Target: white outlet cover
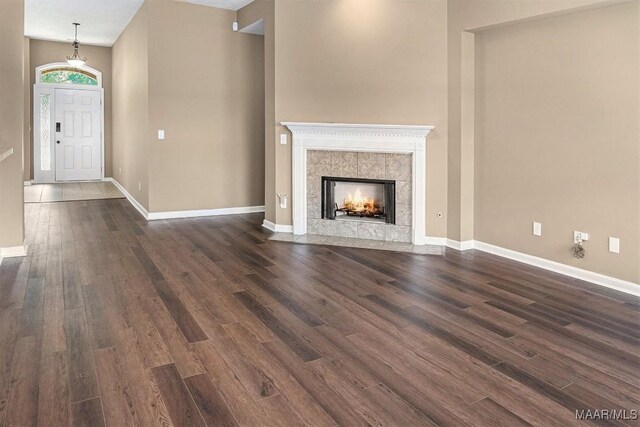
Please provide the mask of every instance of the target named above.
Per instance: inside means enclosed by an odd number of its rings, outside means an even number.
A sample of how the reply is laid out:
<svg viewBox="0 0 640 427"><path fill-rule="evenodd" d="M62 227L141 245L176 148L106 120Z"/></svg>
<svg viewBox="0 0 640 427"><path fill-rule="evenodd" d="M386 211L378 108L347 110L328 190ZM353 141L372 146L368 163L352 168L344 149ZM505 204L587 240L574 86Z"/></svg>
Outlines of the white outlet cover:
<svg viewBox="0 0 640 427"><path fill-rule="evenodd" d="M280 134L280 144L285 145L287 144L288 135L286 134Z"/></svg>
<svg viewBox="0 0 640 427"><path fill-rule="evenodd" d="M588 241L589 239L589 234L584 232L576 231L574 231L574 238L573 242L575 243L579 243L581 241Z"/></svg>
<svg viewBox="0 0 640 427"><path fill-rule="evenodd" d="M616 253L620 253L620 239L618 238L613 237L609 237L609 252Z"/></svg>
<svg viewBox="0 0 640 427"><path fill-rule="evenodd" d="M158 139L160 140L164 140L165 138L165 131L163 130L158 130Z"/></svg>
<svg viewBox="0 0 640 427"><path fill-rule="evenodd" d="M537 222L533 222L533 235L538 236L542 236L542 227L541 223Z"/></svg>

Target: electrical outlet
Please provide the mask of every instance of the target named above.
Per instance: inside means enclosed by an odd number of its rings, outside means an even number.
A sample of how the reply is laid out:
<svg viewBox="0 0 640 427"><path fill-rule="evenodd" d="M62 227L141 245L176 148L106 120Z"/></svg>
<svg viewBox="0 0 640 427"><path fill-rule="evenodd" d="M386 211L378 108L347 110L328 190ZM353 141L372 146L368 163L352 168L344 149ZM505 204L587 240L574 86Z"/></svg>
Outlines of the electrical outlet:
<svg viewBox="0 0 640 427"><path fill-rule="evenodd" d="M280 208L286 209L287 207L287 201L288 195L284 194L277 193L280 203L279 202Z"/></svg>
<svg viewBox="0 0 640 427"><path fill-rule="evenodd" d="M141 183L140 181L138 184L138 189L140 192L142 188Z"/></svg>
<svg viewBox="0 0 640 427"><path fill-rule="evenodd" d="M163 130L158 130L158 140L164 140L165 138L165 131Z"/></svg>
<svg viewBox="0 0 640 427"><path fill-rule="evenodd" d="M542 236L542 227L541 223L537 222L533 222L533 229L532 231L534 236Z"/></svg>
<svg viewBox="0 0 640 427"><path fill-rule="evenodd" d="M288 135L286 134L280 134L280 144L282 145L286 145L287 143Z"/></svg>
<svg viewBox="0 0 640 427"><path fill-rule="evenodd" d="M589 239L589 234L584 232L576 231L574 231L574 236L573 243L579 243L590 240Z"/></svg>
<svg viewBox="0 0 640 427"><path fill-rule="evenodd" d="M620 239L618 238L613 237L609 237L609 252L616 253L620 253Z"/></svg>

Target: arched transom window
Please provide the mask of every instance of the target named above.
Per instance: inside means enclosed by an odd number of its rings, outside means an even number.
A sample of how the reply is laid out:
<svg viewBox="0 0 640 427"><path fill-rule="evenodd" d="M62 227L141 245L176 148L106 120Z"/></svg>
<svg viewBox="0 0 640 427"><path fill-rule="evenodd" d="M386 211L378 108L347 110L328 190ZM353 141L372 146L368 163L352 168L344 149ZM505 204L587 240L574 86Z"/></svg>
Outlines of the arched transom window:
<svg viewBox="0 0 640 427"><path fill-rule="evenodd" d="M78 68L71 67L65 63L57 63L55 64L49 64L36 68L36 84L56 84L88 86L101 86L101 73L98 71L86 66Z"/></svg>

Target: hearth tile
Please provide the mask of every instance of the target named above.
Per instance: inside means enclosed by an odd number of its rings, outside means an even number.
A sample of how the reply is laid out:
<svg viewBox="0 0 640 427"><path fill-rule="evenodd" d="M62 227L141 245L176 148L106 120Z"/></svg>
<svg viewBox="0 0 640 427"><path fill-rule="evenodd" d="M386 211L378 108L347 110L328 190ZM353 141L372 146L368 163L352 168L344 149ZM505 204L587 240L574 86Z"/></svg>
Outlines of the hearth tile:
<svg viewBox="0 0 640 427"><path fill-rule="evenodd" d="M412 181L412 154L406 154L388 153L386 156L386 179L400 181Z"/></svg>
<svg viewBox="0 0 640 427"><path fill-rule="evenodd" d="M291 242L296 240L299 236L295 235L292 233L282 233L278 232L269 237L269 240L278 241L282 241Z"/></svg>
<svg viewBox="0 0 640 427"><path fill-rule="evenodd" d="M323 234L325 220L319 219L308 219L307 224L307 232L310 234L315 234L319 235Z"/></svg>
<svg viewBox="0 0 640 427"><path fill-rule="evenodd" d="M378 240L373 240L363 239L357 238L359 239L354 239L354 242L353 247L359 248L370 249L383 249L383 246L385 242Z"/></svg>
<svg viewBox="0 0 640 427"><path fill-rule="evenodd" d="M322 184L320 176L309 176L307 179L307 198L321 198L321 192Z"/></svg>
<svg viewBox="0 0 640 427"><path fill-rule="evenodd" d="M333 223L329 231L323 234L329 234L333 236L342 237L353 238L357 237L358 221L338 220L333 221L328 221Z"/></svg>
<svg viewBox="0 0 640 427"><path fill-rule="evenodd" d="M383 179L385 178L385 153L374 153L358 152L358 178Z"/></svg>
<svg viewBox="0 0 640 427"><path fill-rule="evenodd" d="M322 150L309 150L307 153L307 178L315 177L328 176L331 172L331 152Z"/></svg>
<svg viewBox="0 0 640 427"><path fill-rule="evenodd" d="M385 240L388 242L411 242L411 227L404 226L392 225L387 224L385 230Z"/></svg>
<svg viewBox="0 0 640 427"><path fill-rule="evenodd" d="M412 212L411 205L407 203L396 203L396 210L395 214L396 218L396 225L405 226L411 226L411 222Z"/></svg>
<svg viewBox="0 0 640 427"><path fill-rule="evenodd" d="M411 181L396 181L396 204L407 203L411 203L412 196Z"/></svg>
<svg viewBox="0 0 640 427"><path fill-rule="evenodd" d="M378 240L383 241L385 237L385 224L383 223L357 222L357 237L360 239L365 239Z"/></svg>
<svg viewBox="0 0 640 427"><path fill-rule="evenodd" d="M342 237L328 236L326 240L325 240L323 244L332 246L353 247L354 244L357 239L353 238Z"/></svg>
<svg viewBox="0 0 640 427"><path fill-rule="evenodd" d="M349 152L335 151L330 153L332 154L331 162L331 176L337 177L358 178L358 152Z"/></svg>
<svg viewBox="0 0 640 427"><path fill-rule="evenodd" d="M321 212L321 198L319 197L307 198L307 215L308 219L319 219L322 217Z"/></svg>
<svg viewBox="0 0 640 427"><path fill-rule="evenodd" d="M297 240L296 238L295 243L310 244L324 244L328 238L329 237L320 235L312 234L301 235Z"/></svg>
<svg viewBox="0 0 640 427"><path fill-rule="evenodd" d="M433 245L423 245L419 246L414 244L413 249L413 253L417 254L436 255L442 255L443 253L443 249L441 246Z"/></svg>
<svg viewBox="0 0 640 427"><path fill-rule="evenodd" d="M394 242L385 242L383 245L382 249L385 250L395 251L402 252L412 252L414 246L410 243Z"/></svg>

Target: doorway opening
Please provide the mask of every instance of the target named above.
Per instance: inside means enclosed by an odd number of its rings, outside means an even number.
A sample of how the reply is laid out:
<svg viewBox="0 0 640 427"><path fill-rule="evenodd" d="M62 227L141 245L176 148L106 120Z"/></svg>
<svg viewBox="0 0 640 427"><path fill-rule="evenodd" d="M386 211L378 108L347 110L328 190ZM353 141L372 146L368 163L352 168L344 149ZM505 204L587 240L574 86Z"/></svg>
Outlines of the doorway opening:
<svg viewBox="0 0 640 427"><path fill-rule="evenodd" d="M102 72L86 66L76 68L70 67L65 63L53 63L37 67L34 89L33 111L34 123L33 134L34 138L34 182L38 184L79 181L95 181L104 179L104 91L102 85Z"/></svg>

